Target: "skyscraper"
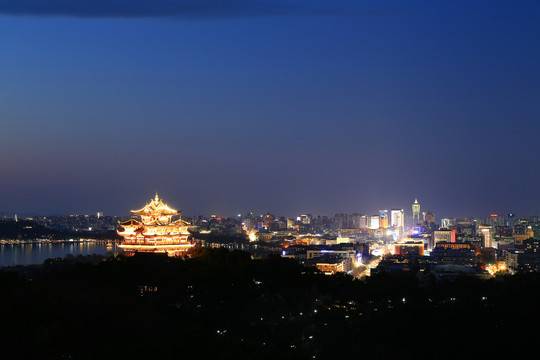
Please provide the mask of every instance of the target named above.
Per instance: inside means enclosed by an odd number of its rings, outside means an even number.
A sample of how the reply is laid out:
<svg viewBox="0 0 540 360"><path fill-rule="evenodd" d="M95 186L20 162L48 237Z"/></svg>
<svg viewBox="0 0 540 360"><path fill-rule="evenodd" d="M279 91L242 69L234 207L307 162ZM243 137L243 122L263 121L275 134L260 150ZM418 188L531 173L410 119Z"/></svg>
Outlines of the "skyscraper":
<svg viewBox="0 0 540 360"><path fill-rule="evenodd" d="M379 215L374 215L369 218L369 228L372 229L379 229Z"/></svg>
<svg viewBox="0 0 540 360"><path fill-rule="evenodd" d="M478 234L482 235L483 236L483 240L482 247L485 248L491 248L492 246L492 227L489 225L479 225L478 228Z"/></svg>
<svg viewBox="0 0 540 360"><path fill-rule="evenodd" d="M367 229L369 226L368 227L369 217L366 215L361 215L360 220L360 228L363 229Z"/></svg>
<svg viewBox="0 0 540 360"><path fill-rule="evenodd" d="M398 228L398 227L403 229L404 225L404 210L402 209L392 209L391 212L391 226L394 227Z"/></svg>
<svg viewBox="0 0 540 360"><path fill-rule="evenodd" d="M417 199L416 198L414 202L412 205L412 210L413 216L412 218L413 222L413 226L420 223L420 205Z"/></svg>
<svg viewBox="0 0 540 360"><path fill-rule="evenodd" d="M386 210L380 210L379 213L379 227L382 228L388 228L389 222L388 215L388 211Z"/></svg>

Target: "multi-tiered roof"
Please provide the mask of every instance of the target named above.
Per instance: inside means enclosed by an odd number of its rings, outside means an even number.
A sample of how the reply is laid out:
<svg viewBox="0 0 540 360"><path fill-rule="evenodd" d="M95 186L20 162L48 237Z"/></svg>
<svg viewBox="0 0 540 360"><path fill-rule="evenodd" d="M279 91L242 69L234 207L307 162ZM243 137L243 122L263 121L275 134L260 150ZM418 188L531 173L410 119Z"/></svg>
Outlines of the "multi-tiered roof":
<svg viewBox="0 0 540 360"><path fill-rule="evenodd" d="M134 218L119 224L123 230L117 231L120 236L125 237L120 246L128 255L137 252L148 252L167 253L173 256L183 255L193 244L189 241L190 234L186 229L191 225L180 218L174 222L172 218L176 216L180 217L181 212L171 208L161 200L157 194L153 199L141 209L131 211L132 215L140 218L140 221Z"/></svg>

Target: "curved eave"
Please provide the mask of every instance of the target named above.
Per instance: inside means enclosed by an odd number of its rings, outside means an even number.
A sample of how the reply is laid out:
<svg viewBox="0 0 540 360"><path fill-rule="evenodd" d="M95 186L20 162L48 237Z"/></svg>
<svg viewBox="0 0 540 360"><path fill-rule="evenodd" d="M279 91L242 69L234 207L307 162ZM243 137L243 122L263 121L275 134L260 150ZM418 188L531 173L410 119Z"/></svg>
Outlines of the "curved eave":
<svg viewBox="0 0 540 360"><path fill-rule="evenodd" d="M138 210L131 210L131 214L140 216L151 215L168 215L173 216L182 214L181 213L181 211L172 210L158 209L152 210L154 209L142 209Z"/></svg>
<svg viewBox="0 0 540 360"><path fill-rule="evenodd" d="M188 222L184 220L180 219L172 223L174 224L184 226L190 226L192 225Z"/></svg>
<svg viewBox="0 0 540 360"><path fill-rule="evenodd" d="M131 213L135 215L159 214L173 215L177 215L182 212L171 208L166 204L164 204L160 199L158 202L154 201L146 205L142 208L137 210L131 210Z"/></svg>
<svg viewBox="0 0 540 360"><path fill-rule="evenodd" d="M138 226L142 225L142 223L134 219L131 219L124 222L118 222L120 226L124 227L127 226Z"/></svg>
<svg viewBox="0 0 540 360"><path fill-rule="evenodd" d="M172 226L177 227L183 224L181 223L176 222L178 221L166 222L160 221L159 219L155 218L150 221L142 223L143 224L146 226L160 226L158 227L165 226Z"/></svg>

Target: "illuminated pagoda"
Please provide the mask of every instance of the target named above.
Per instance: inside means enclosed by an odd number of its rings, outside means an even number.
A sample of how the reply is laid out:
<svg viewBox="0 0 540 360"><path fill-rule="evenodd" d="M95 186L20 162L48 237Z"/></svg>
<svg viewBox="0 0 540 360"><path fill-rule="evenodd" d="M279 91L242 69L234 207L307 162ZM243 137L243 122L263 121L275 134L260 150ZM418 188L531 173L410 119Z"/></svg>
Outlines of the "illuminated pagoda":
<svg viewBox="0 0 540 360"><path fill-rule="evenodd" d="M157 195L153 199L140 210L131 210L133 216L130 220L119 223L123 231L117 231L118 234L124 238L119 246L128 255L132 255L136 252L157 253L165 253L171 256L181 256L187 252L193 245L189 239L190 234L187 229L191 224L185 221L180 218L181 211L174 210L166 205ZM172 221L175 216L179 216L178 220ZM140 221L135 218L140 218Z"/></svg>

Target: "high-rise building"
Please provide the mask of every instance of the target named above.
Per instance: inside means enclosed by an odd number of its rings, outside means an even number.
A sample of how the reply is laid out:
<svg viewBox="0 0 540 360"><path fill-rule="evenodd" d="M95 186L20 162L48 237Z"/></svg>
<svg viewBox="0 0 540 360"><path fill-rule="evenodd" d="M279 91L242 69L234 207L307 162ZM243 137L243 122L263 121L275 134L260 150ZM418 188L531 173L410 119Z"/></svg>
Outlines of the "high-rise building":
<svg viewBox="0 0 540 360"><path fill-rule="evenodd" d="M438 242L442 242L455 243L456 241L456 231L443 228L433 232L434 245L435 247Z"/></svg>
<svg viewBox="0 0 540 360"><path fill-rule="evenodd" d="M420 205L417 199L416 198L414 202L412 205L412 212L413 216L412 218L413 222L413 226L420 223Z"/></svg>
<svg viewBox="0 0 540 360"><path fill-rule="evenodd" d="M489 225L479 225L478 228L478 234L483 236L483 240L482 247L485 248L491 248L492 246L492 227Z"/></svg>
<svg viewBox="0 0 540 360"><path fill-rule="evenodd" d="M310 224L312 219L312 215L310 214L303 214L300 216L302 224Z"/></svg>
<svg viewBox="0 0 540 360"><path fill-rule="evenodd" d="M369 218L369 228L372 229L379 229L379 215L374 215Z"/></svg>
<svg viewBox="0 0 540 360"><path fill-rule="evenodd" d="M393 227L397 227L403 229L404 227L404 210L402 209L392 209L391 212L391 226Z"/></svg>
<svg viewBox="0 0 540 360"><path fill-rule="evenodd" d="M276 222L276 217L273 215L269 213L266 213L263 217L263 223L265 228L271 231L275 231L278 229L278 225Z"/></svg>
<svg viewBox="0 0 540 360"><path fill-rule="evenodd" d="M455 225L455 219L443 218L441 220L441 227L446 228L450 227Z"/></svg>
<svg viewBox="0 0 540 360"><path fill-rule="evenodd" d="M457 227L457 232L464 235L468 236L472 236L476 234L476 229L474 224L470 224L469 222L458 222Z"/></svg>
<svg viewBox="0 0 540 360"><path fill-rule="evenodd" d="M353 228L357 229L361 228L360 224L362 215L357 213L355 213L350 216L351 220L351 221Z"/></svg>
<svg viewBox="0 0 540 360"><path fill-rule="evenodd" d="M294 219L290 218L287 218L287 228L290 229L294 228L295 224L295 223Z"/></svg>
<svg viewBox="0 0 540 360"><path fill-rule="evenodd" d="M369 218L367 215L361 215L360 220L360 226L358 226L362 229L366 229L370 226L368 226Z"/></svg>
<svg viewBox="0 0 540 360"><path fill-rule="evenodd" d="M388 228L389 222L388 215L388 211L386 210L379 210L379 227L382 228Z"/></svg>
<svg viewBox="0 0 540 360"><path fill-rule="evenodd" d="M334 215L333 224L334 230L339 230L343 228L349 228L349 224L348 223L349 219L349 215L344 213L337 213Z"/></svg>

